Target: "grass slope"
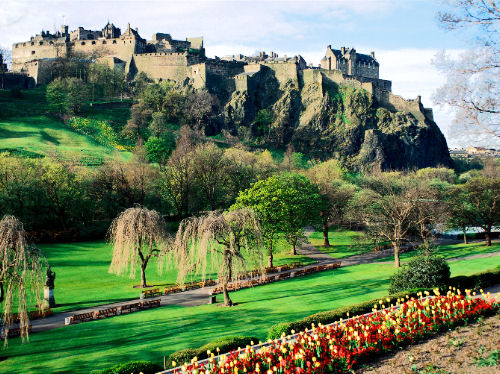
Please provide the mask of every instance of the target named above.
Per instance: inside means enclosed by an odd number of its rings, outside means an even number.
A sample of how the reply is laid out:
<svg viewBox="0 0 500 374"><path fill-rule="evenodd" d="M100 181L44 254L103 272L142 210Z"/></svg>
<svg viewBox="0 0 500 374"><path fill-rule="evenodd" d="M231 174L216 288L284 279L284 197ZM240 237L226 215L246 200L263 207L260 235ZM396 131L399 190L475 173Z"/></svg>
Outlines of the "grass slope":
<svg viewBox="0 0 500 374"><path fill-rule="evenodd" d="M93 159L97 161L109 158L112 153L109 148L98 144L89 137L76 133L60 121L51 117L46 114L45 92L43 86L32 90L23 90L23 98L11 98L9 91L0 90L0 151L7 150L20 153L24 151L33 152L40 155L48 155L56 152L66 157L81 159ZM105 109L94 108L87 114L89 118L104 119L111 119L119 123L125 123L129 114L128 108ZM129 157L128 152L119 152L125 158Z"/></svg>
<svg viewBox="0 0 500 374"><path fill-rule="evenodd" d="M61 373L65 372L86 373L93 369L106 367L121 362L142 359L160 363L163 356L183 348L196 347L223 336L238 334L251 334L265 340L269 326L279 322L294 320L318 312L352 304L385 295L390 276L395 270L390 264L369 264L349 267L236 292L231 295L238 306L229 309L213 305L188 308L172 306L66 327L32 335L29 344L21 344L19 338L10 340L8 348L0 353L0 373ZM491 268L500 262L500 256L490 258L452 262L452 276L472 273Z"/></svg>

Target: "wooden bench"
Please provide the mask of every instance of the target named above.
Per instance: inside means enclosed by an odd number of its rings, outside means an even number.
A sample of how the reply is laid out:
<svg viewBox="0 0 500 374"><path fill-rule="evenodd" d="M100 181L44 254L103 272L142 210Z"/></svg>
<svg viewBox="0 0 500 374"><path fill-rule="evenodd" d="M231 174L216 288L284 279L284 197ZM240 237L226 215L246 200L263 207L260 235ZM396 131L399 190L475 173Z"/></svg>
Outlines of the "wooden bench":
<svg viewBox="0 0 500 374"><path fill-rule="evenodd" d="M121 314L123 314L126 312L130 313L134 311L141 310L142 308L141 303L137 302L139 303L136 303L126 304L119 307L120 309Z"/></svg>
<svg viewBox="0 0 500 374"><path fill-rule="evenodd" d="M156 289L152 289L143 291L143 294L145 298L150 297L160 296L164 294L163 293L159 288L154 288Z"/></svg>
<svg viewBox="0 0 500 374"><path fill-rule="evenodd" d="M0 336L1 339L5 338L5 334L7 333L7 337L9 337L9 338L21 336L21 329L20 327L16 327L14 328L6 329L1 331ZM32 331L32 327L31 323L28 327L28 333L31 333Z"/></svg>
<svg viewBox="0 0 500 374"><path fill-rule="evenodd" d="M177 286L173 286L169 287L165 287L164 290L164 294L166 295L175 293L180 292L182 291L181 287Z"/></svg>
<svg viewBox="0 0 500 374"><path fill-rule="evenodd" d="M101 309L94 313L94 317L95 319L102 318L106 318L117 315L117 307L111 307L113 308Z"/></svg>
<svg viewBox="0 0 500 374"><path fill-rule="evenodd" d="M73 322L81 322L90 321L94 319L94 312L87 312L89 313L74 314L72 317Z"/></svg>
<svg viewBox="0 0 500 374"><path fill-rule="evenodd" d="M142 302L141 301L141 306L144 310L144 308L148 308L159 307L160 305L161 300L160 299L157 299L153 300L149 300Z"/></svg>

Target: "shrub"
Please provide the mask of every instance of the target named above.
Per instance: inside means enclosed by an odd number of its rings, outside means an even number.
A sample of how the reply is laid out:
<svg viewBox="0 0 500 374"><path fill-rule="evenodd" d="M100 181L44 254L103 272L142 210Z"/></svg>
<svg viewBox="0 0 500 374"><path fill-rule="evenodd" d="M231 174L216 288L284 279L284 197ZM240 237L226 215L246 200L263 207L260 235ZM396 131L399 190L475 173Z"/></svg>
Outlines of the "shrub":
<svg viewBox="0 0 500 374"><path fill-rule="evenodd" d="M449 283L450 277L450 269L444 258L437 256L425 256L421 255L413 258L391 277L391 281L389 289L390 294L416 288L425 288L444 287Z"/></svg>
<svg viewBox="0 0 500 374"><path fill-rule="evenodd" d="M213 352L215 355L230 352L236 349L245 347L253 342L256 343L260 340L256 337L238 336L230 336L221 338L212 342L208 343L197 349L186 349L175 352L170 355L168 361L169 365L174 360L178 365L191 362L192 358L196 357L200 360L208 358L207 350ZM217 348L219 348L219 352L217 352Z"/></svg>
<svg viewBox="0 0 500 374"><path fill-rule="evenodd" d="M11 89L10 90L10 94L12 98L16 98L20 99L24 98L24 96L20 88L19 87L15 87Z"/></svg>
<svg viewBox="0 0 500 374"><path fill-rule="evenodd" d="M154 374L158 372L163 370L163 367L148 361L133 361L127 363L116 365L110 368L102 370L95 370L91 371L91 374L137 374L141 373L146 374Z"/></svg>

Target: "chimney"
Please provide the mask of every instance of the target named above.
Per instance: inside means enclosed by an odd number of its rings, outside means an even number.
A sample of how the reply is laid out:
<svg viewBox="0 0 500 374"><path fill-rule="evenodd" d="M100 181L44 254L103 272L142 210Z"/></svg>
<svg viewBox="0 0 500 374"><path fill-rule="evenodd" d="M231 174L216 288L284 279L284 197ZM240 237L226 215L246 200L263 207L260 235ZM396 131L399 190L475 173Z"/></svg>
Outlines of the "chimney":
<svg viewBox="0 0 500 374"><path fill-rule="evenodd" d="M371 56L374 60L375 58L375 52L373 51L371 52L370 53Z"/></svg>
<svg viewBox="0 0 500 374"><path fill-rule="evenodd" d="M346 50L346 48L345 47L341 47L341 51L342 55L344 55Z"/></svg>
<svg viewBox="0 0 500 374"><path fill-rule="evenodd" d="M327 50L331 50L331 45L328 45L327 48Z"/></svg>

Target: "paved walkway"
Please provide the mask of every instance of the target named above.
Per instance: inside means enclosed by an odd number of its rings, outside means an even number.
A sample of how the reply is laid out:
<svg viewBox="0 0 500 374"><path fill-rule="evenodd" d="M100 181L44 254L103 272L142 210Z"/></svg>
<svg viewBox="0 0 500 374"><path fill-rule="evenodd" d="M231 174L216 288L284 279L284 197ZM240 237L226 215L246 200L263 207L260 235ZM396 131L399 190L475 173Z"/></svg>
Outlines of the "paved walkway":
<svg viewBox="0 0 500 374"><path fill-rule="evenodd" d="M392 249L362 254L339 259L334 258L321 251L309 243L304 243L301 248L297 250L298 253L306 256L318 262L302 268L307 268L315 266L319 264L326 264L340 261L342 267L352 266L356 265L369 263L376 259L387 257L392 255ZM161 306L172 305L176 305L190 307L208 304L211 291L215 286L211 286L177 293L163 296L159 296ZM64 326L65 318L75 314L86 313L137 302L142 301L139 299L135 299L122 302L96 306L84 309L61 313L42 319L32 321L32 331L36 332L48 330ZM495 256L500 254L500 251L488 254L480 254L471 256L449 259L451 261ZM311 234L313 230L308 228L305 233L307 237ZM499 290L489 292L500 292L500 285L498 285Z"/></svg>

